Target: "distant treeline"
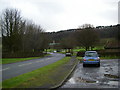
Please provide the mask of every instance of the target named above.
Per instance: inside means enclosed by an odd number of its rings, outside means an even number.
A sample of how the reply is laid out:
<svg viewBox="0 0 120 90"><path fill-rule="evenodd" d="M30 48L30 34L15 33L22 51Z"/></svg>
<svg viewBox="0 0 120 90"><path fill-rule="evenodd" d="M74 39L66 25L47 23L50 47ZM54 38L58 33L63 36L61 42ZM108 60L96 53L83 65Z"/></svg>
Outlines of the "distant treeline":
<svg viewBox="0 0 120 90"><path fill-rule="evenodd" d="M93 29L98 32L101 39L102 38L115 38L119 40L120 40L120 24L116 24L118 25L103 26L98 26ZM56 32L49 32L47 33L51 36L52 40L58 41L58 43L60 39L61 41L61 39L66 37L69 36L70 36L79 31L84 30L80 28L76 29L73 29L63 30Z"/></svg>

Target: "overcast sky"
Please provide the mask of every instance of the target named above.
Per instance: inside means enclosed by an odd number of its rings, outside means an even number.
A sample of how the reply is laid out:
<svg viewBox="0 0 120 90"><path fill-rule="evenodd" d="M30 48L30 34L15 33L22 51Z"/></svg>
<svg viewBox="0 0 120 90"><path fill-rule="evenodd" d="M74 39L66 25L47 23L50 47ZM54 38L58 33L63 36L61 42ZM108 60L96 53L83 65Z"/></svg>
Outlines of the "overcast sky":
<svg viewBox="0 0 120 90"><path fill-rule="evenodd" d="M52 31L56 31L70 29L79 28L77 27L81 25L87 23L91 24L95 26L99 26L104 25L104 26L109 25L114 25L118 24L118 1L120 0L0 0L0 14L4 9L9 8L15 8L21 11L21 15L26 19L32 20L35 23L39 25L47 31L51 32Z"/></svg>

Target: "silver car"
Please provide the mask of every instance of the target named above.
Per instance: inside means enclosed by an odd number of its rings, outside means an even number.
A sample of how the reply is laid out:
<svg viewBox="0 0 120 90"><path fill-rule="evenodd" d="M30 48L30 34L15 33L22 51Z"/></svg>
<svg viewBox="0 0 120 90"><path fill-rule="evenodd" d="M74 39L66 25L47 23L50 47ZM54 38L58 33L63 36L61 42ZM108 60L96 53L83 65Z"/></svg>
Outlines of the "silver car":
<svg viewBox="0 0 120 90"><path fill-rule="evenodd" d="M68 53L67 51L66 56L72 56L72 55L69 51Z"/></svg>
<svg viewBox="0 0 120 90"><path fill-rule="evenodd" d="M86 51L84 56L83 59L83 67L89 64L90 66L90 64L100 66L100 59L97 52L95 51Z"/></svg>

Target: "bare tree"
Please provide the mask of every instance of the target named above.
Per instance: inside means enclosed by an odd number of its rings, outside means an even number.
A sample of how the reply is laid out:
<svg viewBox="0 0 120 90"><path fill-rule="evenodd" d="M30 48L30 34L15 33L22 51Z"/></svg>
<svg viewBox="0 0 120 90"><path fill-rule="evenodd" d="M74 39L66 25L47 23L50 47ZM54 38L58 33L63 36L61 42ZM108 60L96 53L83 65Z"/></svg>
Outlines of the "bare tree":
<svg viewBox="0 0 120 90"><path fill-rule="evenodd" d="M79 25L78 29L87 29L94 28L94 26L90 24L84 24L80 26Z"/></svg>
<svg viewBox="0 0 120 90"><path fill-rule="evenodd" d="M60 42L62 48L68 50L68 52L72 52L70 51L75 47L77 42L73 35L69 35L71 36L68 36L62 39Z"/></svg>
<svg viewBox="0 0 120 90"><path fill-rule="evenodd" d="M49 40L48 36L44 33L44 30L40 27L42 26L38 26L33 23L29 21L26 26L25 33L24 32L24 37L23 41L25 41L23 43L24 51L34 52L38 52L41 51L41 52L45 49L47 49L49 41Z"/></svg>
<svg viewBox="0 0 120 90"><path fill-rule="evenodd" d="M3 50L4 48L5 47L7 51L15 52L19 50L21 46L21 42L20 35L22 27L21 29L21 26L22 22L23 24L20 13L18 10L14 9L7 9L3 12L3 16L1 18L1 27L2 31L3 45Z"/></svg>
<svg viewBox="0 0 120 90"><path fill-rule="evenodd" d="M91 51L92 49L96 44L99 40L99 34L93 29L95 28L90 27L90 24L88 28L88 25L86 28L84 27L85 28L79 31L75 33L77 33L77 40L79 45L83 47L85 47L86 50L89 50L91 46Z"/></svg>
<svg viewBox="0 0 120 90"><path fill-rule="evenodd" d="M19 55L19 53L23 53L21 54L22 56L24 52L24 57L28 52L29 56L34 54L31 53L36 52L37 52L39 56L40 52L39 54L40 50L42 53L44 49L47 49L49 41L48 37L44 32L44 31L41 27L40 25L36 25L32 22L31 21L22 19L22 18L19 11L15 9L7 9L3 12L0 22L0 27L2 28L0 28L2 32L2 36L3 52L4 52L8 54L15 55L13 54ZM27 54L26 56L28 56Z"/></svg>

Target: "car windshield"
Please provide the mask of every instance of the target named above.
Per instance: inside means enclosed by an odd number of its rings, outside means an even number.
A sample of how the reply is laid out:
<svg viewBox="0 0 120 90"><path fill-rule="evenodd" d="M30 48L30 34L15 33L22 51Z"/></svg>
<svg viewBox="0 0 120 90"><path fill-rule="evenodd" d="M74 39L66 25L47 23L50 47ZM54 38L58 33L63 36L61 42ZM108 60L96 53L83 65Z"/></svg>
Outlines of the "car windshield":
<svg viewBox="0 0 120 90"><path fill-rule="evenodd" d="M85 57L97 57L97 55L98 57L97 52L86 52L85 55Z"/></svg>

